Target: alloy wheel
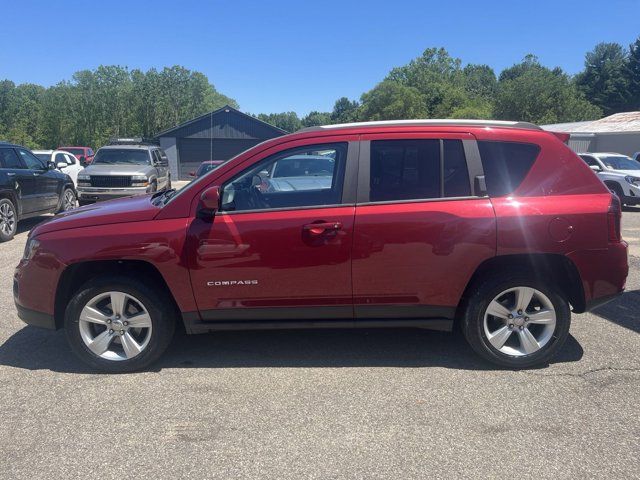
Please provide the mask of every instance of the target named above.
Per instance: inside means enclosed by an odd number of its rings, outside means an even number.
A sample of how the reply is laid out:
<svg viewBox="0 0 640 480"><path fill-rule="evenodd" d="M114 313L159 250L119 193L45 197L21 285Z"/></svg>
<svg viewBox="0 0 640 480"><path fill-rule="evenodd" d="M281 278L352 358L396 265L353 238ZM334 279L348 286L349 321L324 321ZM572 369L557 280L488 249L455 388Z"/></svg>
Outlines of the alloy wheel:
<svg viewBox="0 0 640 480"><path fill-rule="evenodd" d="M73 209L76 208L76 197L73 191L69 189L67 189L64 194L63 199L62 211L68 211Z"/></svg>
<svg viewBox="0 0 640 480"><path fill-rule="evenodd" d="M556 325L556 314L554 306L547 296L533 287L518 286L504 291L496 296L490 303L484 315L484 333L490 345L501 353L512 356L524 356L534 354L545 346L552 338Z"/></svg>
<svg viewBox="0 0 640 480"><path fill-rule="evenodd" d="M100 294L92 298L82 309L79 319L79 328L81 337L88 349L97 356L107 360L118 361L127 360L137 356L145 350L151 338L152 328L151 318L145 306L138 299L126 293L117 291L108 291Z"/></svg>
<svg viewBox="0 0 640 480"><path fill-rule="evenodd" d="M16 220L15 213L13 208L10 204L6 202L0 205L0 229L4 235L9 236L13 235L16 227Z"/></svg>

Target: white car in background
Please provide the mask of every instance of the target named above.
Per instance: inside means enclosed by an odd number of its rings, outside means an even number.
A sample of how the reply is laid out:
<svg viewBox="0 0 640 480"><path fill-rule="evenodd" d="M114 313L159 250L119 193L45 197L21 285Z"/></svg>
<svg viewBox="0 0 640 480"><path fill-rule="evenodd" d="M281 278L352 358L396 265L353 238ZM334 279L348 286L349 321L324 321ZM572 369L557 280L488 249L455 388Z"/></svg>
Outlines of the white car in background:
<svg viewBox="0 0 640 480"><path fill-rule="evenodd" d="M70 176L76 188L77 188L77 180L78 174L84 168L73 154L62 150L32 150L33 154L40 159L48 163L53 162L57 169Z"/></svg>
<svg viewBox="0 0 640 480"><path fill-rule="evenodd" d="M593 153L580 153L579 155L608 187L612 191L619 197L622 205L635 205L640 204L640 162L622 154L614 153Z"/></svg>

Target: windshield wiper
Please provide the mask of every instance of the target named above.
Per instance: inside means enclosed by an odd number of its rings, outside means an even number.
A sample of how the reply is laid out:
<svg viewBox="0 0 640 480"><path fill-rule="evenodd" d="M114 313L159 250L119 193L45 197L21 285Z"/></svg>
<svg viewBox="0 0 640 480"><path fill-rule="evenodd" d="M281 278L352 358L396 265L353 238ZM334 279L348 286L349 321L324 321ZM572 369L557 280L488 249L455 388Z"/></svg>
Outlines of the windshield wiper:
<svg viewBox="0 0 640 480"><path fill-rule="evenodd" d="M152 195L152 202L155 206L161 203L166 204L169 199L174 195L177 193L176 189L171 189L167 190L164 190L160 192L158 192Z"/></svg>

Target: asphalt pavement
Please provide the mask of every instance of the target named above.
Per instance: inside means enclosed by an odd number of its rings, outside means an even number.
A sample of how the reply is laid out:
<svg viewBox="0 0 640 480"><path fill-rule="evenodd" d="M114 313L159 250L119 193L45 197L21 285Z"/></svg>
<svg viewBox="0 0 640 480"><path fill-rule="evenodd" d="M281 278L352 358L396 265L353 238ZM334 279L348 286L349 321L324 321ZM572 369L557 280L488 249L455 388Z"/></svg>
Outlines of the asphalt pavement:
<svg viewBox="0 0 640 480"><path fill-rule="evenodd" d="M570 337L562 353L551 365L528 371L504 371L482 361L456 335L426 331L395 329L377 330L228 332L199 336L179 335L161 361L151 371L126 375L92 374L72 355L62 332L46 331L24 325L15 314L11 286L13 270L22 253L27 233L42 218L23 222L15 239L0 246L0 479L67 478L355 479L466 478L640 478L640 320L640 209L626 209L623 216L624 236L629 242L631 271L626 294L592 314L574 315Z"/></svg>

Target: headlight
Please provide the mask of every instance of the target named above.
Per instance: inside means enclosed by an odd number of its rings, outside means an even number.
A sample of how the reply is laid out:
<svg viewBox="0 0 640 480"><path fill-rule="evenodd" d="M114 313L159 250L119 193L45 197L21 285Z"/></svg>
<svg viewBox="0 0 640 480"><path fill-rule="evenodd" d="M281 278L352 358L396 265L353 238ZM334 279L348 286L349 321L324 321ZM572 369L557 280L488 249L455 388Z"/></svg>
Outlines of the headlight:
<svg viewBox="0 0 640 480"><path fill-rule="evenodd" d="M625 179L627 182L636 186L640 186L640 178L631 176L625 176Z"/></svg>
<svg viewBox="0 0 640 480"><path fill-rule="evenodd" d="M28 260L30 260L35 254L40 245L40 242L34 238L30 238L27 242L25 246L25 249L23 255L23 259Z"/></svg>
<svg viewBox="0 0 640 480"><path fill-rule="evenodd" d="M90 181L90 176L87 174L78 174L77 178L79 182L80 181Z"/></svg>
<svg viewBox="0 0 640 480"><path fill-rule="evenodd" d="M131 177L132 182L132 186L137 187L145 187L149 185L149 178L145 175L135 175Z"/></svg>

